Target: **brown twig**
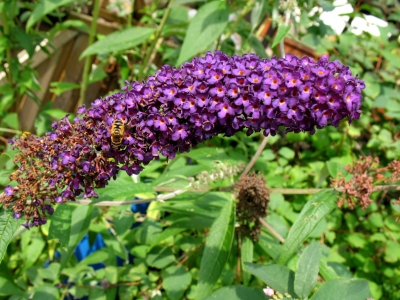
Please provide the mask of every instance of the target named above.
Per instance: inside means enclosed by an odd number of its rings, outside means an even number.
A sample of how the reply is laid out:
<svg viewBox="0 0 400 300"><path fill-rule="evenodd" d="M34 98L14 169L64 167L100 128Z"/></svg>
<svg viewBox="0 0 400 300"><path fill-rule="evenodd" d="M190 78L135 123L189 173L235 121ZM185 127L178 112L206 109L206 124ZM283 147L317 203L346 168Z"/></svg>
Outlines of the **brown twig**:
<svg viewBox="0 0 400 300"><path fill-rule="evenodd" d="M238 180L238 181L248 173L253 166L264 149L269 139L269 136L265 137L261 143L256 152L249 163L246 167L242 174L240 176Z"/></svg>
<svg viewBox="0 0 400 300"><path fill-rule="evenodd" d="M285 241L285 239L270 225L262 218L260 216L259 220L263 226L267 228L268 231L282 243L286 242Z"/></svg>

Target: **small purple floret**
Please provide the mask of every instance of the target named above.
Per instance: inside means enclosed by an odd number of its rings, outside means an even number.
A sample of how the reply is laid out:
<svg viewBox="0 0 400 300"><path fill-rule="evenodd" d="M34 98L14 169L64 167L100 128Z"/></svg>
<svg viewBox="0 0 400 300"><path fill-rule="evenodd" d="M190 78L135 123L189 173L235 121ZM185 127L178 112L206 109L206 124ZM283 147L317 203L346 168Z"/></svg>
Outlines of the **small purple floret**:
<svg viewBox="0 0 400 300"><path fill-rule="evenodd" d="M12 196L14 192L14 188L11 186L7 186L4 191L5 195L8 196Z"/></svg>

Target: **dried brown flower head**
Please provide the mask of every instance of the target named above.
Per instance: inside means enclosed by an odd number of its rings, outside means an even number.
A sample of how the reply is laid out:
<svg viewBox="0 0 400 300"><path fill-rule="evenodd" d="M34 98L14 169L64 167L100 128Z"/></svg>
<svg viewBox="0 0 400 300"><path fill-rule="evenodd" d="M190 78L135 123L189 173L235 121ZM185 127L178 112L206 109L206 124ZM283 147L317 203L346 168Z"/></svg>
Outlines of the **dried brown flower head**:
<svg viewBox="0 0 400 300"><path fill-rule="evenodd" d="M264 218L267 214L267 209L269 198L269 191L266 187L266 181L262 175L257 176L254 172L242 177L236 184L235 188L238 201L236 209L237 219L240 225L239 230L243 235L250 236L255 241L257 241L259 237L259 233L261 232L261 225L259 218Z"/></svg>
<svg viewBox="0 0 400 300"><path fill-rule="evenodd" d="M338 206L341 207L346 203L352 210L358 203L362 209L366 209L373 201L370 196L373 191L374 185L385 183L392 183L400 181L400 162L396 160L391 162L387 167L380 167L379 158L374 158L370 156L365 157L361 157L360 160L350 165L346 166L346 170L354 176L348 181L346 181L342 174L339 173L339 177L331 180L331 186L336 189L340 189L342 193L339 197ZM395 203L400 204L400 199Z"/></svg>

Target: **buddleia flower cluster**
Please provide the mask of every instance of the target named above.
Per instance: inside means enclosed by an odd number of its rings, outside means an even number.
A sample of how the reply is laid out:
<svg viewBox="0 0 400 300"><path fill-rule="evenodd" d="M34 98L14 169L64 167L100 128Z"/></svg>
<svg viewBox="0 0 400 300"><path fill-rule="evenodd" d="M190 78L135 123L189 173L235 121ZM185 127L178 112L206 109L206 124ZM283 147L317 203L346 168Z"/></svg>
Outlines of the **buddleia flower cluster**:
<svg viewBox="0 0 400 300"><path fill-rule="evenodd" d="M229 137L246 128L248 136L254 132L261 132L265 135L275 135L280 127L286 128L286 132L313 132L328 125L338 126L342 118L348 118L349 122L360 117L361 91L365 86L363 81L353 76L349 68L336 61L330 62L326 56L316 61L309 57L298 58L290 54L283 58L261 59L253 54L228 56L218 50L186 63L177 68L165 65L153 76L149 76L145 81L128 83L121 91L93 102L91 108L82 107L78 108L78 117L72 122L66 117L53 124L53 131L40 138L32 135L27 138L12 140L12 147L22 152L14 158L18 168L10 177L18 183L14 187L8 186L0 199L5 207L12 207L15 217L26 216L26 228L46 223L46 215L54 212L50 205L74 200L82 194L84 198L97 197L94 188L102 188L122 169L130 175L140 173L144 166L161 155L171 159L178 153L186 152L200 143L221 133ZM122 120L125 129L121 145L112 148L110 128L115 120Z"/></svg>

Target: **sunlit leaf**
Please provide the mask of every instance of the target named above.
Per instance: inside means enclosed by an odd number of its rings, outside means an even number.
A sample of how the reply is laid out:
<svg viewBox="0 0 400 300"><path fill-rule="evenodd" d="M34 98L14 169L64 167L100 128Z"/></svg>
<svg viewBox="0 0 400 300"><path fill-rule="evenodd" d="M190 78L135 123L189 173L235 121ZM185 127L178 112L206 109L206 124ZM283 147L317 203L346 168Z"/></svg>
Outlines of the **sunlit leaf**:
<svg viewBox="0 0 400 300"><path fill-rule="evenodd" d="M262 280L266 285L283 294L288 293L294 297L296 297L296 294L294 290L294 285L295 273L288 268L280 265L275 264L269 265L264 265L249 263L244 263L248 271Z"/></svg>
<svg viewBox="0 0 400 300"><path fill-rule="evenodd" d="M271 47L272 48L273 48L277 45L285 38L289 31L291 27L291 25L279 24L278 29L272 44Z"/></svg>
<svg viewBox="0 0 400 300"><path fill-rule="evenodd" d="M81 59L89 55L105 53L111 53L125 50L130 49L139 45L149 38L155 30L153 28L139 27L131 27L112 33L108 35L102 39L96 42L89 47L82 53L80 57Z"/></svg>
<svg viewBox="0 0 400 300"><path fill-rule="evenodd" d="M13 215L12 211L6 211L1 208L0 209L0 262L1 262L6 252L8 244L9 244L20 225L21 224L21 220L14 218Z"/></svg>
<svg viewBox="0 0 400 300"><path fill-rule="evenodd" d="M226 205L222 209L220 214L216 219L211 227L209 234L207 238L203 255L200 267L200 271L197 289L196 300L202 300L211 294L213 288L221 274L227 260L232 245L234 233L234 213L235 211L232 199L227 199Z"/></svg>
<svg viewBox="0 0 400 300"><path fill-rule="evenodd" d="M370 292L369 288L368 281L364 279L334 279L326 282L320 287L310 299L311 300L338 300L336 299L345 300L354 300L358 299L362 300L366 299L370 297Z"/></svg>
<svg viewBox="0 0 400 300"><path fill-rule="evenodd" d="M278 261L280 264L284 264L306 239L322 219L326 217L336 206L337 196L337 192L330 190L325 190L316 194L306 203L296 221L291 228L283 246L283 250Z"/></svg>
<svg viewBox="0 0 400 300"><path fill-rule="evenodd" d="M297 271L295 275L295 279L294 286L295 291L299 297L303 299L307 298L309 294L317 282L319 269L319 263L321 256L321 245L317 242L315 242L306 247L300 258L298 262L298 266Z"/></svg>
<svg viewBox="0 0 400 300"><path fill-rule="evenodd" d="M215 41L222 34L228 23L229 12L224 1L212 1L200 7L195 16L191 21L186 33L186 36L182 46L180 54L176 64L179 65L188 60L200 52L204 50Z"/></svg>

